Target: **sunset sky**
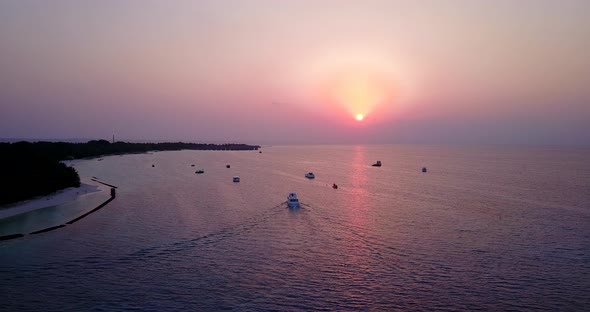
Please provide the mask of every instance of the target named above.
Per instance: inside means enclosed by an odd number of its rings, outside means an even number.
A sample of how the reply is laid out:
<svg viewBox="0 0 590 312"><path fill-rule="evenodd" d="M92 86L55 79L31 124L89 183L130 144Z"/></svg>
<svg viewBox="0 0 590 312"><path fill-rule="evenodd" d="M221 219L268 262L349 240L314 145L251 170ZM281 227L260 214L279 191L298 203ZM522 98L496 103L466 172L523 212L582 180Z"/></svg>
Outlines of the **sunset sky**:
<svg viewBox="0 0 590 312"><path fill-rule="evenodd" d="M392 1L217 1L83 1L38 1L8 0L0 2L0 137L25 139L110 138L114 133L120 140L172 140L269 144L316 143L565 144L590 145L590 1Z"/></svg>

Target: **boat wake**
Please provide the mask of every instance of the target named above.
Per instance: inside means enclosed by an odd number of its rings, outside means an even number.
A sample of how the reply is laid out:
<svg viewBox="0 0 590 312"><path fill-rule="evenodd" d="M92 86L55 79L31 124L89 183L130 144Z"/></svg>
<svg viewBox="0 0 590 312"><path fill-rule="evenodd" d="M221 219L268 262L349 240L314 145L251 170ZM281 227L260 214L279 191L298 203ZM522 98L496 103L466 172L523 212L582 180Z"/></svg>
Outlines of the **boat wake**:
<svg viewBox="0 0 590 312"><path fill-rule="evenodd" d="M218 230L195 237L168 242L140 249L117 258L112 258L108 256L99 256L95 255L78 259L71 259L70 261L46 264L41 269L53 266L87 267L94 264L98 270L107 263L111 266L121 265L122 268L138 262L155 261L160 262L173 261L179 257L188 256L196 259L203 257L201 253L193 252L196 249L210 249L229 239L243 236L272 221L278 215L284 213L284 210L279 208L287 207L287 200L266 209L257 215L247 219L240 223L226 226ZM310 210L311 206L306 204L301 203L301 208L291 210L304 211Z"/></svg>
<svg viewBox="0 0 590 312"><path fill-rule="evenodd" d="M217 231L193 238L141 249L117 260L123 263L126 263L138 260L143 260L157 257L159 260L163 257L175 257L179 253L188 251L200 247L212 247L223 241L252 231L260 225L272 219L274 216L282 211L276 208L286 207L287 200L265 210L260 214L247 220L241 224L227 226Z"/></svg>

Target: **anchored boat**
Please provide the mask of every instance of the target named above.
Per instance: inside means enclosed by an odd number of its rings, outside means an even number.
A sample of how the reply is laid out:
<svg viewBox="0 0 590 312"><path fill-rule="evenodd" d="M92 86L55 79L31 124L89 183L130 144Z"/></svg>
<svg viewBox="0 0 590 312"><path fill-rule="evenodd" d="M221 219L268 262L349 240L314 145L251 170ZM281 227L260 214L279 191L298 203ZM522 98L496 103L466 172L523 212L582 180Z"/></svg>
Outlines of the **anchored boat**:
<svg viewBox="0 0 590 312"><path fill-rule="evenodd" d="M314 179L315 177L315 176L313 172L309 172L305 174L305 177L309 179Z"/></svg>
<svg viewBox="0 0 590 312"><path fill-rule="evenodd" d="M293 208L299 208L300 206L298 198L296 194L297 193L290 193L288 196L287 203L288 207Z"/></svg>

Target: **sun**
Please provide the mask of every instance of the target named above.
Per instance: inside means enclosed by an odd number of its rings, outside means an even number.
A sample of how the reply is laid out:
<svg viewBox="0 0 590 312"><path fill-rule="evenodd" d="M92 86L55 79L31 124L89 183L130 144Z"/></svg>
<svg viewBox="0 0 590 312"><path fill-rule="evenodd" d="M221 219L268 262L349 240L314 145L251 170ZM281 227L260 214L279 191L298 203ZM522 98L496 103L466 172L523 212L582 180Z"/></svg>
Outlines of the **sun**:
<svg viewBox="0 0 590 312"><path fill-rule="evenodd" d="M360 113L356 115L356 120L358 121L362 121L364 117L362 113L361 115Z"/></svg>

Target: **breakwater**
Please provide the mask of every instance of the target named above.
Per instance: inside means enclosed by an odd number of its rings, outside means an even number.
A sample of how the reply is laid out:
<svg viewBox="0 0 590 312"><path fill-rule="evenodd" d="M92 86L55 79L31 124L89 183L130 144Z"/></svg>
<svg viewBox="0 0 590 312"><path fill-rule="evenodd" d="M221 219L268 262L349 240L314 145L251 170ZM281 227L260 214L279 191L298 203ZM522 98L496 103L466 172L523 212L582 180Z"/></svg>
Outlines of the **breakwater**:
<svg viewBox="0 0 590 312"><path fill-rule="evenodd" d="M32 235L44 233L62 228L72 224L80 220L101 209L113 200L115 199L116 195L116 186L100 181L96 179L91 179L94 181L101 184L111 187L110 192L110 197L105 201L95 208L87 212L82 215L63 224L39 230L26 234L19 233L15 234L0 236L0 240L9 240L23 237L27 235Z"/></svg>
<svg viewBox="0 0 590 312"><path fill-rule="evenodd" d="M92 210L70 221L66 222L66 224L72 224L80 220L97 211L101 209L113 200L114 200L115 196L113 195L111 195L111 196L108 200L104 202L100 205Z"/></svg>
<svg viewBox="0 0 590 312"><path fill-rule="evenodd" d="M116 189L119 187L106 183L101 181L95 178L92 178L91 180L98 183L111 187L112 189Z"/></svg>

